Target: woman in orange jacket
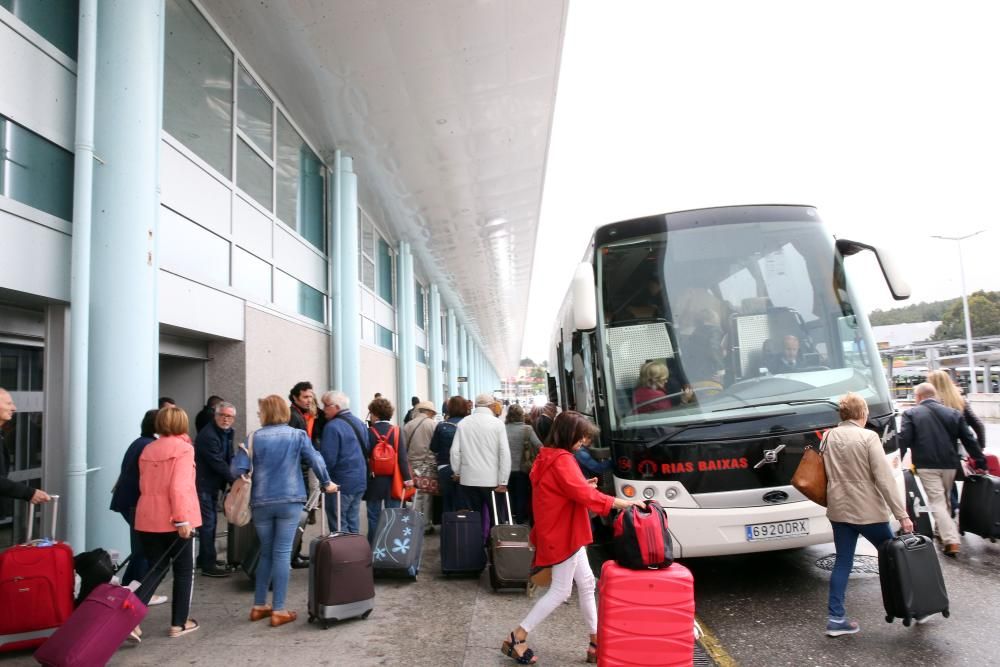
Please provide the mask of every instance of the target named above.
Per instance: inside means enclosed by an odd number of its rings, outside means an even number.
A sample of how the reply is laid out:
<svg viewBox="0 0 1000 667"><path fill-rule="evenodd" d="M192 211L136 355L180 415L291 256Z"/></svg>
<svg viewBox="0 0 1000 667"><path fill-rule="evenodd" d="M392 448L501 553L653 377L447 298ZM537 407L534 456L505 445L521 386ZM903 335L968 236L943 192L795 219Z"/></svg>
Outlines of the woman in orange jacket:
<svg viewBox="0 0 1000 667"><path fill-rule="evenodd" d="M545 443L534 463L530 475L532 487L532 505L535 523L530 538L535 547L535 567L552 566L552 581L550 589L535 605L519 626L502 645L502 652L521 664L534 664L538 658L526 643L527 635L556 608L570 597L574 580L577 584L580 607L590 632L590 645L587 652L587 662L596 662L597 609L595 595L595 579L586 554L586 546L593 541L588 510L606 516L613 508L622 509L642 502L615 498L596 490L597 478L586 479L572 453L590 442L597 433L597 428L579 412L565 411L555 417Z"/></svg>
<svg viewBox="0 0 1000 667"><path fill-rule="evenodd" d="M193 445L188 434L189 423L187 414L178 407L165 407L156 416L156 432L160 437L146 446L139 459L139 476L140 493L135 516L135 528L150 563L156 563L157 569L136 593L144 602L148 602L172 561L173 581L170 637L178 637L198 629L198 622L188 617L193 587L194 558L192 532L201 525L200 507L195 484L195 465Z"/></svg>

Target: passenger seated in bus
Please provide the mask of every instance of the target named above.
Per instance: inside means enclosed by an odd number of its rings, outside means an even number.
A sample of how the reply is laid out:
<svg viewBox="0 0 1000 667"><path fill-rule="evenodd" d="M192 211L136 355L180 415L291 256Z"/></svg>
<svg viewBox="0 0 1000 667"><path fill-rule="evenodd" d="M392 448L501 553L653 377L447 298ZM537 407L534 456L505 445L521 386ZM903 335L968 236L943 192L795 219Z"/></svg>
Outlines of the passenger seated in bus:
<svg viewBox="0 0 1000 667"><path fill-rule="evenodd" d="M669 372L666 365L661 361L647 361L640 369L639 384L633 393L634 408L633 413L637 414L668 410L676 404L687 403L693 400L694 396L689 386L684 386L679 396L670 397L668 388Z"/></svg>
<svg viewBox="0 0 1000 667"><path fill-rule="evenodd" d="M725 362L724 357L723 332L719 324L719 317L715 311L705 308L696 315L696 323L682 348L684 369L693 386L716 386L721 390L723 379Z"/></svg>
<svg viewBox="0 0 1000 667"><path fill-rule="evenodd" d="M783 339L783 344L781 353L768 362L768 370L773 374L797 372L803 370L804 366L801 355L799 339L793 335L786 335Z"/></svg>
<svg viewBox="0 0 1000 667"><path fill-rule="evenodd" d="M617 318L625 320L632 319L641 320L666 319L666 309L662 283L654 277L649 277L644 283L643 288L633 296L624 310L627 315Z"/></svg>

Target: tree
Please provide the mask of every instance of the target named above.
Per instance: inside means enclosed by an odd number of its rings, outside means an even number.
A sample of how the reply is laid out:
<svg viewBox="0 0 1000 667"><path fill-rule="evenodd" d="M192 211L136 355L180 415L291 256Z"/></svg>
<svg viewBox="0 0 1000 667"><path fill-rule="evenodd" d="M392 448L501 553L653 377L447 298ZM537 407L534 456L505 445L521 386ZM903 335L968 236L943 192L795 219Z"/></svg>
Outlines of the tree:
<svg viewBox="0 0 1000 667"><path fill-rule="evenodd" d="M976 291L968 297L972 334L974 336L1000 335L1000 292L994 292ZM960 339L965 337L965 326L962 302L959 298L943 314L942 322L935 331L932 340Z"/></svg>
<svg viewBox="0 0 1000 667"><path fill-rule="evenodd" d="M529 357L525 357L520 360L520 366L524 367L527 366L534 366L536 365L534 361L530 358Z"/></svg>
<svg viewBox="0 0 1000 667"><path fill-rule="evenodd" d="M961 299L949 299L940 301L919 303L883 311L879 309L872 311L869 316L871 325L875 326L943 320L944 312L956 303L961 304Z"/></svg>

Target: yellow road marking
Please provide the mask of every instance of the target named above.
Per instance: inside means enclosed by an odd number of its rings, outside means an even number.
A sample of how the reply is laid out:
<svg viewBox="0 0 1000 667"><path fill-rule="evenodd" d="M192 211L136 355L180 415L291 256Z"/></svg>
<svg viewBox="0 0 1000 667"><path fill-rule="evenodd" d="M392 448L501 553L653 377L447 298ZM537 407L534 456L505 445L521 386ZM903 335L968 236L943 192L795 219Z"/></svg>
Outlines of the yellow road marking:
<svg viewBox="0 0 1000 667"><path fill-rule="evenodd" d="M737 667L737 663L728 653L723 647L717 636L708 628L700 618L694 619L701 631L701 643L706 652L719 667Z"/></svg>

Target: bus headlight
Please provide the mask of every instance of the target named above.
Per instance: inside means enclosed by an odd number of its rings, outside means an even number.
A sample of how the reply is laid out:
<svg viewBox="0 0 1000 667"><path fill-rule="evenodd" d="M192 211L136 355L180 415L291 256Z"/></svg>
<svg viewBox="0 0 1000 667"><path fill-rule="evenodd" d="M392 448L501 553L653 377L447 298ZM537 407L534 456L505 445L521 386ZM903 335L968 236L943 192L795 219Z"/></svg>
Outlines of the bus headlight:
<svg viewBox="0 0 1000 667"><path fill-rule="evenodd" d="M666 490L665 495L666 499L671 501L677 498L679 492L676 487L671 486Z"/></svg>
<svg viewBox="0 0 1000 667"><path fill-rule="evenodd" d="M643 497L648 500L652 500L655 496L656 492L655 488L651 487L646 487L642 493Z"/></svg>
<svg viewBox="0 0 1000 667"><path fill-rule="evenodd" d="M629 485L623 485L621 490L623 495L628 498L635 498L636 490L633 486Z"/></svg>

